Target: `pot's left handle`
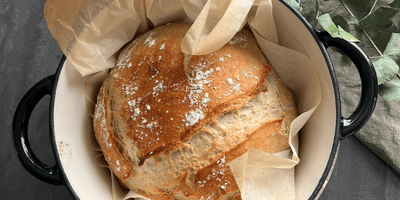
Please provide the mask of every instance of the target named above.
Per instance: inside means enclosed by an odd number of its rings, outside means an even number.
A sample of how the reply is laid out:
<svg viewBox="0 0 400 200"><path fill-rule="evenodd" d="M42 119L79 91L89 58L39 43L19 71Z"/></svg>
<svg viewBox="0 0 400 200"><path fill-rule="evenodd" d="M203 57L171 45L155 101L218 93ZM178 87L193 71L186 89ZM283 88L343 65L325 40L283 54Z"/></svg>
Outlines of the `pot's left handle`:
<svg viewBox="0 0 400 200"><path fill-rule="evenodd" d="M54 185L60 185L64 183L60 175L58 165L50 167L39 160L32 150L28 138L28 125L30 118L31 114L38 103L41 99L47 95L51 94L53 86L54 75L45 78L40 81L33 86L28 91L23 97L19 103L14 115L12 127L13 135L13 140L15 149L18 157L21 163L26 170L31 174L40 180Z"/></svg>

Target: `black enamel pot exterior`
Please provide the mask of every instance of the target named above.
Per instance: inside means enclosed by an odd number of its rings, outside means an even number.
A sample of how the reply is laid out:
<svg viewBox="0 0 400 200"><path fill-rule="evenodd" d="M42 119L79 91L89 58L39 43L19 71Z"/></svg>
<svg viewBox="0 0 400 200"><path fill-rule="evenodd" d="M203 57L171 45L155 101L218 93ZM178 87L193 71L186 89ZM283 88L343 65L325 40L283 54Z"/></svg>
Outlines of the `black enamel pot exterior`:
<svg viewBox="0 0 400 200"><path fill-rule="evenodd" d="M296 15L314 38L322 53L329 71L333 87L335 105L336 119L333 142L328 161L321 177L317 185L308 199L314 199L318 197L325 181L329 178L329 173L333 167L336 154L338 150L340 141L358 131L365 124L372 114L377 100L378 90L377 77L371 61L365 53L356 45L340 38L332 38L327 32L323 31L314 30L306 20L294 9L283 1L279 1ZM72 196L77 199L80 199L71 186L67 176L60 161L60 157L55 149L57 148L54 136L55 132L54 123L54 109L56 92L60 74L66 60L66 56L63 56L55 74L45 78L36 84L24 95L17 108L14 115L12 128L13 132L13 140L16 153L21 163L27 171L37 178L48 183L58 185L65 185L70 191ZM326 50L327 47L332 47L350 58L357 68L361 79L362 88L360 101L354 112L347 118L342 117L339 90L333 67ZM50 119L49 124L54 155L57 163L55 166L49 166L39 160L35 155L30 146L28 138L28 125L31 114L38 102L46 95L50 95Z"/></svg>

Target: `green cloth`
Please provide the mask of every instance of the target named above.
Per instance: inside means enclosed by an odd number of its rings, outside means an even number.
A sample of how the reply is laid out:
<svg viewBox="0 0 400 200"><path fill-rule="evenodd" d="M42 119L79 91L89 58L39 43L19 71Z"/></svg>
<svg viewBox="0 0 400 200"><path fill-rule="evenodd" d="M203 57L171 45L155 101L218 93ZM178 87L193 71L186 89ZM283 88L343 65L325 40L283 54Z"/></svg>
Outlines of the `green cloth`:
<svg viewBox="0 0 400 200"><path fill-rule="evenodd" d="M379 96L375 111L364 127L359 131L355 135L360 141L383 160L397 172L400 174L400 102L389 101ZM372 12L380 7L388 7L394 0L341 0L318 0L301 0L302 9L301 13L310 23L315 29L322 29L316 18L316 14L322 15L326 13L337 20L343 18L350 24L349 28L351 34L361 41L358 45L371 57L372 61L377 60L380 55L374 46L373 46L364 32L357 28L357 26L351 23L355 17L359 21L369 14L372 8ZM354 110L359 102L361 87L361 82L357 70L348 58L329 48L328 52L334 65L340 90L342 113L343 117L348 117ZM369 34L378 49L383 53L390 38L393 32L399 33L400 29L400 11L395 16L390 18L393 23L385 29L379 29L377 33L369 31ZM387 21L383 16L378 22ZM396 59L397 64L400 65L400 59Z"/></svg>
<svg viewBox="0 0 400 200"><path fill-rule="evenodd" d="M379 96L374 113L362 129L354 135L366 146L383 160L397 172L400 174L400 102L389 101ZM358 104L360 98L361 84L357 69L353 66L349 68L342 68L338 63L340 63L341 57L336 54L340 54L329 49L329 51L332 61L335 65L335 73L336 73L339 86L343 116L347 117L351 114Z"/></svg>

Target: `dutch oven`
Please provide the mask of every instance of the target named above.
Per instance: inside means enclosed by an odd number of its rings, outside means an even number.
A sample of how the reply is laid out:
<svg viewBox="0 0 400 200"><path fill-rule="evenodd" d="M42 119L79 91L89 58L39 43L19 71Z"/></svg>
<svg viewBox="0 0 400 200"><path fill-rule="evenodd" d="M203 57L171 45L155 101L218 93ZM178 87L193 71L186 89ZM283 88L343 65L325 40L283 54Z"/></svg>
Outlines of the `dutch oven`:
<svg viewBox="0 0 400 200"><path fill-rule="evenodd" d="M378 91L377 77L372 64L368 57L357 45L340 38L332 38L327 32L314 30L308 22L292 7L282 0L273 1L275 19L282 23L285 30L278 31L290 31L294 33L289 39L306 47L303 51L314 62L320 76L321 94L321 102L311 117L300 132L299 156L301 160L295 169L296 199L317 199L321 193L332 171L339 148L340 141L358 131L369 119L375 107ZM72 196L77 199L113 199L109 186L110 179L101 178L108 170L98 166L95 160L96 152L90 144L93 140L93 135L82 134L91 124L85 109L85 80L68 61L67 57L63 56L55 74L45 78L37 83L24 95L17 108L13 120L13 137L15 149L19 159L26 170L38 179L51 184L64 185L68 188ZM362 86L360 101L357 107L349 117L345 118L341 115L341 106L339 90L333 66L327 52L327 47L332 47L350 58L358 70ZM52 145L56 164L52 167L45 164L36 157L30 146L28 138L28 125L31 114L38 102L46 95L51 95L49 116L49 121Z"/></svg>

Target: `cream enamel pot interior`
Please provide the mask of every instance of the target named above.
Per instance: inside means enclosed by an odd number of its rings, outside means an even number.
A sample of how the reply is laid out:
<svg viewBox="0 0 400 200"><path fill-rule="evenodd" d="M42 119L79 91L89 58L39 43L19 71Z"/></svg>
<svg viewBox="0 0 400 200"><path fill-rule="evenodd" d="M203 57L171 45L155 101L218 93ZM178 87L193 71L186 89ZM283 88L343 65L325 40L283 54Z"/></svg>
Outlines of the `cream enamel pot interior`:
<svg viewBox="0 0 400 200"><path fill-rule="evenodd" d="M365 53L357 46L342 39L330 37L328 33L314 30L298 12L282 0L273 0L274 18L281 24L277 31L287 31L292 34L290 38L284 38L285 43L281 45L291 48L294 42L303 49L294 49L308 56L314 63L319 73L322 95L321 103L301 131L300 138L299 156L301 160L295 169L296 200L311 199L317 199L322 191L334 166L335 160L339 147L340 140L356 132L364 125L371 115L375 107L378 90L377 78L372 64ZM65 185L69 190L72 196L77 199L86 199L109 200L113 198L110 189L110 179L104 178L104 173L109 173L107 169L99 167L96 162L96 152L93 148L94 136L82 134L91 126L90 118L85 103L85 80L68 61L67 57L63 57L54 75L45 78L33 86L25 95L20 102L13 119L13 139L16 152L21 163L32 175L45 182L57 185ZM327 47L333 47L349 57L358 69L362 84L360 103L352 115L346 119L341 116L341 106L338 86L333 67L326 50ZM50 125L51 139L56 165L51 167L43 163L36 157L29 144L27 128L30 116L37 103L46 95L50 95Z"/></svg>

